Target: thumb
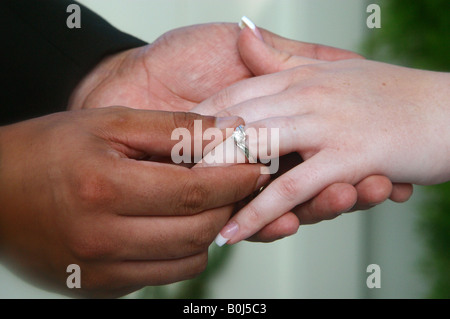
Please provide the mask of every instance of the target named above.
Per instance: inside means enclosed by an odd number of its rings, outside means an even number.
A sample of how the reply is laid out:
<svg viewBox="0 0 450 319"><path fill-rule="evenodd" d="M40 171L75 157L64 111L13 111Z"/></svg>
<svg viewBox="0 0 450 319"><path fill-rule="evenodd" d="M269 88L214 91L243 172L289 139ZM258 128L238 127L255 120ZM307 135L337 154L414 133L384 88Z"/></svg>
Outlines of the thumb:
<svg viewBox="0 0 450 319"><path fill-rule="evenodd" d="M251 72L256 76L275 73L303 65L318 63L322 62L322 61L300 56L294 55L287 51L281 51L271 46L265 42L261 33L249 18L243 17L240 24L243 29L240 34L238 40L238 48L242 59Z"/></svg>

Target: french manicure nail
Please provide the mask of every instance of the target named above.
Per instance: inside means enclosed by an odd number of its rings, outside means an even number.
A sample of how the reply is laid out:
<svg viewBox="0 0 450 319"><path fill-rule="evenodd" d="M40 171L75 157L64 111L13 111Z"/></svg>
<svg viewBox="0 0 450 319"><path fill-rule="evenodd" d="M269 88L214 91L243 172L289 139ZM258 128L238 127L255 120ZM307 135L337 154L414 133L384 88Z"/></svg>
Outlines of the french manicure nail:
<svg viewBox="0 0 450 319"><path fill-rule="evenodd" d="M262 41L264 41L262 35L256 26L248 17L244 16L240 19L239 26L242 30L243 29L246 27L249 27L252 31L256 37Z"/></svg>
<svg viewBox="0 0 450 319"><path fill-rule="evenodd" d="M239 230L239 226L236 222L232 221L227 224L216 237L215 242L219 247L221 247L228 242L228 240L232 238L237 232Z"/></svg>
<svg viewBox="0 0 450 319"><path fill-rule="evenodd" d="M222 130L228 128L234 128L239 120L239 117L235 116L230 116L232 117L220 117L216 118L215 126L220 129Z"/></svg>

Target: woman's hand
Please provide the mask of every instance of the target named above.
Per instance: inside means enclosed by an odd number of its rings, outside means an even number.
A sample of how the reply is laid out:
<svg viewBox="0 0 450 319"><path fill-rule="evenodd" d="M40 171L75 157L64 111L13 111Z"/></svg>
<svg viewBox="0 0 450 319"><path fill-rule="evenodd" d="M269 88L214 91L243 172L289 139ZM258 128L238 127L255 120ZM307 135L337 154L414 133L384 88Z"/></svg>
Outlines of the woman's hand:
<svg viewBox="0 0 450 319"><path fill-rule="evenodd" d="M277 64L276 69L284 71L247 80L230 87L198 107L207 110L219 100L225 105L234 105L218 113L222 115L239 115L248 123L245 130L279 129L279 144L270 146L265 155L278 148L279 155L298 153L304 161L273 181L264 191L232 218L226 233L231 243L247 238L286 212L292 210L314 197L330 185L338 183L358 184L370 175L383 175L405 187L409 187L410 183L433 184L449 180L448 162L449 154L449 103L446 94L449 84L449 74L409 69L360 59L326 62L285 54L284 63ZM271 53L260 48L251 58L255 68L265 63L257 57L268 57ZM268 147L266 141L260 139L257 143L260 150ZM245 62L251 57L243 54ZM254 42L263 43L254 37ZM292 68L293 64L302 66Z"/></svg>

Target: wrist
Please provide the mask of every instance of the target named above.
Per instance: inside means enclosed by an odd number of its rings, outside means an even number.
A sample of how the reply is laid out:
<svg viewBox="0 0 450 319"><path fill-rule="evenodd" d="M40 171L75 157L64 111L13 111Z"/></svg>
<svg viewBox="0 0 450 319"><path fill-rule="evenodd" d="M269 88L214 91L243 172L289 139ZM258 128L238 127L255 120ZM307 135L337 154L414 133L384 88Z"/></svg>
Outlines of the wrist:
<svg viewBox="0 0 450 319"><path fill-rule="evenodd" d="M40 171L33 165L37 161L36 156L30 155L36 153L33 149L34 147L41 147L32 141L37 135L33 124L35 120L29 120L2 127L0 127L0 249L7 248L17 237L20 232L20 226L22 218L30 218L26 212L36 210L35 204L33 196L27 196L27 191L31 186L30 180L34 179L38 180ZM42 196L43 189L35 196Z"/></svg>

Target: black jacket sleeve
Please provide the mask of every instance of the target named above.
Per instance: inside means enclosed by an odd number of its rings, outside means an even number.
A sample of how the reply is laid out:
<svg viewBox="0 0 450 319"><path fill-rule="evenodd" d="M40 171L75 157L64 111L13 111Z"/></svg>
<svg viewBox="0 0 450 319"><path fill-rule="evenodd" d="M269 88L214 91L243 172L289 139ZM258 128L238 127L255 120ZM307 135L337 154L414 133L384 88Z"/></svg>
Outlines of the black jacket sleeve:
<svg viewBox="0 0 450 319"><path fill-rule="evenodd" d="M107 55L147 44L145 42L119 31L89 9L74 1L58 0L2 0L0 6L0 16L1 54L0 63L2 88L0 98L0 125L7 124L51 113L65 110L70 93L82 78L103 58ZM68 5L74 3L81 7L81 28L68 28L66 22L72 12L66 12Z"/></svg>

